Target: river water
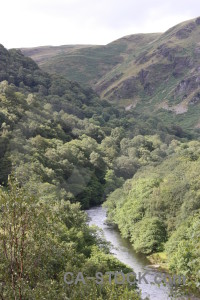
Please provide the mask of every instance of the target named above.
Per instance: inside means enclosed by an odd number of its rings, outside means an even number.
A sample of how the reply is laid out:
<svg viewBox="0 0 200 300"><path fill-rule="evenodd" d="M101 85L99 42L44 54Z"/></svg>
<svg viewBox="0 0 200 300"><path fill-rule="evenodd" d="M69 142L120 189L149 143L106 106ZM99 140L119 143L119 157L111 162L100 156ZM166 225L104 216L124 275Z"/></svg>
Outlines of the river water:
<svg viewBox="0 0 200 300"><path fill-rule="evenodd" d="M170 286L164 286L162 283L159 287L157 284L150 284L155 282L155 276L160 274L161 278L163 278L163 273L160 273L156 270L150 266L150 263L144 255L136 253L133 248L131 244L127 239L123 239L117 229L114 228L105 224L106 218L106 209L99 207L95 207L86 211L90 219L89 225L95 225L102 229L106 240L110 242L113 246L112 249L112 253L122 262L131 267L138 277L140 272L141 275L148 271L148 275L144 275L148 283L148 284L143 280L138 284L141 291L142 297L143 299L147 297L151 300L159 300L178 299L170 296ZM180 299L189 299L186 297L181 297ZM112 271L111 269L107 271Z"/></svg>

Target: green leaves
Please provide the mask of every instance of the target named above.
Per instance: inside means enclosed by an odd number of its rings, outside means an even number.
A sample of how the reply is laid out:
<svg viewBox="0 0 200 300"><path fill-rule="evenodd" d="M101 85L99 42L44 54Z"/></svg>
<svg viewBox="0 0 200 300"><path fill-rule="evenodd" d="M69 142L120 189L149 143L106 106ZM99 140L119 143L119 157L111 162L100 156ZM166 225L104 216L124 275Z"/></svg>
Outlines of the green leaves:
<svg viewBox="0 0 200 300"><path fill-rule="evenodd" d="M65 272L69 271L75 274L81 272L85 275L92 277L99 271L103 273L112 269L127 272L131 270L107 252L109 252L109 246L102 236L93 228L90 229L87 224L87 216L85 212L80 210L80 203L72 204L68 201L46 203L38 200L24 189L20 187L19 182L11 175L8 184L9 190L0 189L0 298L10 300L14 299L19 300L42 299L47 300L56 299L60 300L67 299L80 299L80 297L87 297L92 295L96 295L96 299L110 299L111 294L133 296L133 299L140 299L135 290L136 286L132 287L132 291L126 286L118 288L111 285L106 281L101 287L95 284L88 282L87 288L77 285L65 285L63 279Z"/></svg>
<svg viewBox="0 0 200 300"><path fill-rule="evenodd" d="M199 278L200 244L199 238L200 234L199 220L200 202L199 194L200 192L199 178L200 163L199 154L200 144L197 140L186 143L180 143L176 141L172 141L168 149L165 147L165 153L169 155L159 164L155 165L150 163L146 166L141 168L131 180L127 180L122 188L116 190L108 196L108 198L104 205L108 208L108 221L118 225L120 231L123 237L130 238L134 248L138 251L146 254L161 251L165 248L170 269L179 274L186 274L189 279L189 285L193 288L197 287ZM129 145L133 146L133 141L123 139L121 143L124 153L127 154ZM138 148L141 142L144 144L145 137L139 137L135 140ZM157 143L157 146L163 149L162 144Z"/></svg>

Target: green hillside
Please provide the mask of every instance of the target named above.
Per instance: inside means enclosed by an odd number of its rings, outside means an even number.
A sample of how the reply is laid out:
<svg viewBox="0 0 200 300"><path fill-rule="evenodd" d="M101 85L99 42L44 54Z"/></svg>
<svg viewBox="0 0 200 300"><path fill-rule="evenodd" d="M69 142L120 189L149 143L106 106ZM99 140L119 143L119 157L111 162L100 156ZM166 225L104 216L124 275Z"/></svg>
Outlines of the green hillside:
<svg viewBox="0 0 200 300"><path fill-rule="evenodd" d="M36 61L43 70L52 73L58 73L64 75L67 79L76 81L82 84L93 86L103 77L117 66L123 64L123 63L129 55L133 55L142 50L145 44L154 40L160 34L142 34L140 35L133 35L125 37L107 45L103 46L91 46L83 45L51 47L25 48L21 49L24 55L29 56Z"/></svg>
<svg viewBox="0 0 200 300"><path fill-rule="evenodd" d="M59 73L70 79L92 86L101 98L105 98L112 102L129 110L133 109L142 112L150 113L159 116L168 124L177 123L188 130L199 130L200 124L199 114L200 108L200 92L199 77L200 55L200 18L187 21L175 26L162 34L145 34L131 35L120 39L105 46L93 46L81 48L72 48L72 52L58 53L56 49L48 56L41 52L42 58L40 64L43 70L53 73ZM34 58L30 49L23 49L23 53Z"/></svg>
<svg viewBox="0 0 200 300"><path fill-rule="evenodd" d="M22 181L28 183L33 179L48 183L52 190L62 191L62 197L81 202L84 208L103 202L106 171L112 167L113 160L121 155L118 143L122 136L130 138L134 135L149 135L158 134L164 142L168 143L174 138L185 138L189 136L177 126L166 127L158 118L152 119L149 115L131 114L123 110L119 110L112 105L105 101L101 101L92 89L82 87L77 83L69 81L62 77L48 74L40 70L36 63L29 58L24 57L20 50L12 50L8 51L0 45L1 54L0 59L1 72L0 95L0 127L2 133L0 137L0 184L6 183L9 173L14 169L17 173L21 173ZM77 183L70 182L77 174ZM80 179L87 174L87 182ZM75 191L77 187L80 191L77 196ZM119 164L118 171L124 167ZM140 167L140 163L131 173ZM38 154L32 158L32 153ZM125 172L123 177L127 178ZM26 170L25 175L22 173Z"/></svg>

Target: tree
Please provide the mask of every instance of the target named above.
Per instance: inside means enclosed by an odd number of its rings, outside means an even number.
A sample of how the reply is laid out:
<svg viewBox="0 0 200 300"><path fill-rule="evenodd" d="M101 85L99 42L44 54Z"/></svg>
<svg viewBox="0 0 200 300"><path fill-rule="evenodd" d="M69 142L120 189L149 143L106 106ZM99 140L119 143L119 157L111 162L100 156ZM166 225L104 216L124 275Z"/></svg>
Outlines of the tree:
<svg viewBox="0 0 200 300"><path fill-rule="evenodd" d="M124 181L125 180L121 177L119 178L116 176L114 171L109 169L110 170L107 170L105 177L105 187L104 194L107 195L108 195L115 190L123 185Z"/></svg>
<svg viewBox="0 0 200 300"><path fill-rule="evenodd" d="M47 283L52 279L52 287L54 286L56 275L62 268L62 249L56 242L56 232L54 239L52 233L52 214L50 209L46 205L36 201L35 197L30 195L22 188L20 188L18 182L9 177L8 185L9 191L2 189L0 191L0 297L7 300L36 299L33 295L39 293L42 298L43 293L52 294L51 286L47 293L46 288Z"/></svg>
<svg viewBox="0 0 200 300"><path fill-rule="evenodd" d="M133 226L132 231L131 240L136 251L148 254L158 251L162 251L163 249L163 245L166 240L166 232L165 227L162 222L157 218L144 218Z"/></svg>

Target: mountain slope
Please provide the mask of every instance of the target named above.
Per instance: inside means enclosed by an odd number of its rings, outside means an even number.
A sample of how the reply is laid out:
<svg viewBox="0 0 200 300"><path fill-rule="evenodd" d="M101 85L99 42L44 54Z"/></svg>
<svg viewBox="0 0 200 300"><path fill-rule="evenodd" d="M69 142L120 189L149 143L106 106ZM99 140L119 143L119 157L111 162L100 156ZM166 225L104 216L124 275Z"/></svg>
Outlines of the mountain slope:
<svg viewBox="0 0 200 300"><path fill-rule="evenodd" d="M94 86L104 76L118 65L123 64L127 57L136 55L136 53L140 52L148 43L153 41L160 34L140 34L138 35L131 35L118 40L105 46L84 46L84 45L52 47L26 48L21 49L24 55L29 56L37 62L42 69L50 73L58 73L63 75L68 79L77 81L82 84Z"/></svg>
<svg viewBox="0 0 200 300"><path fill-rule="evenodd" d="M67 77L82 83L91 85L101 97L124 107L128 110L133 109L139 112L145 112L154 115L159 115L167 124L178 123L183 127L187 129L195 129L198 131L200 127L200 118L199 118L200 106L200 18L187 21L177 25L162 34L131 35L118 40L105 46L95 46L80 48L73 48L71 52L58 54L55 50L51 57L44 56L41 65L42 69L54 73L60 73ZM30 49L23 49L24 55L30 55Z"/></svg>
<svg viewBox="0 0 200 300"><path fill-rule="evenodd" d="M196 128L197 131L200 126L200 120L199 116L200 108L200 31L200 17L180 24L172 28L160 36L157 40L150 44L148 50L139 54L136 58L129 62L128 66L121 65L117 67L114 74L112 72L96 84L96 90L101 96L124 106L128 109L134 108L140 112L150 112L159 116L168 123L177 122L184 128L191 129ZM118 78L119 73L123 75Z"/></svg>
<svg viewBox="0 0 200 300"><path fill-rule="evenodd" d="M141 99L151 99L151 102L155 100L158 93L160 93L158 100L168 100L172 102L169 104L176 104L181 102L181 100L188 98L186 103L191 103L198 102L192 96L196 97L198 86L198 79L200 59L200 50L199 46L200 38L200 19L185 22L172 28L160 36L157 40L150 44L148 50L139 54L134 60L130 61L129 65L125 69L123 65L118 67L118 73L123 73L120 79L117 80L105 89L106 80L102 79L97 86L97 90L104 96L111 100L130 99L136 100ZM181 109L176 108L176 112L181 114ZM110 78L115 76L110 73Z"/></svg>

